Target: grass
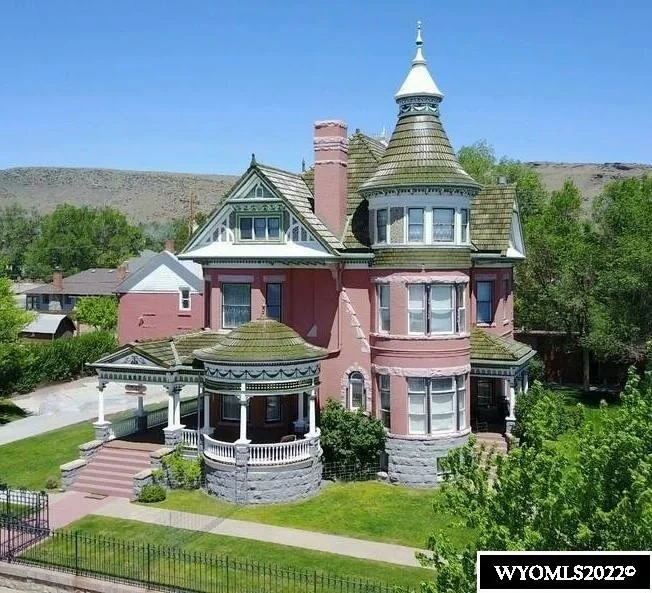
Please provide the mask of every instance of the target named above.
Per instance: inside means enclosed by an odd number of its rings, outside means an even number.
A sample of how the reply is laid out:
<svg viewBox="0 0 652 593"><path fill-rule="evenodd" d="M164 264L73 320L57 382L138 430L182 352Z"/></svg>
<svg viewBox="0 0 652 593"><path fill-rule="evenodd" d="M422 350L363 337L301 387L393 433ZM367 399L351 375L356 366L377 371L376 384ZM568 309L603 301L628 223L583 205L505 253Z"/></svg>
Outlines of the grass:
<svg viewBox="0 0 652 593"><path fill-rule="evenodd" d="M329 582L325 575L343 577L349 580L370 580L374 582L416 588L421 581L432 579L431 570L356 559L344 556L249 540L143 523L136 521L95 516L90 515L70 525L66 532L79 531L77 544L79 568L116 576L145 579L148 572L152 581L178 588L186 587L202 591L226 590L226 579L230 578L235 590L249 590L282 592L310 590L341 592L340 583ZM27 551L25 556L37 562L47 559L47 563L71 567L75 565L75 539L59 536ZM187 554L184 561L163 559L151 550L148 570L147 553L138 544L174 548ZM204 553L214 557L225 556L230 557L228 578L224 568L215 567L215 562L207 562ZM126 545L104 544L87 540L87 536L108 538L126 543ZM292 571L299 571L308 575L303 581L296 581ZM272 565L291 569L280 571ZM244 563L254 565L246 571ZM318 586L312 586L316 574Z"/></svg>
<svg viewBox="0 0 652 593"><path fill-rule="evenodd" d="M0 425L6 424L14 420L26 417L28 413L17 405L9 398L4 398L0 397Z"/></svg>
<svg viewBox="0 0 652 593"><path fill-rule="evenodd" d="M79 445L94 438L94 431L90 421L73 425L35 436L0 446L0 482L4 482L13 487L21 487L38 490L45 489L48 478L59 478L59 465L73 460L79 457Z"/></svg>
<svg viewBox="0 0 652 593"><path fill-rule="evenodd" d="M319 495L303 501L282 504L239 506L221 501L203 492L175 490L169 492L166 500L153 505L162 508L263 523L421 548L425 547L429 535L435 531L445 532L454 544L464 545L472 535L471 531L453 527L453 517L434 513L433 504L438 491L430 489L414 489L370 481L332 484L325 487Z"/></svg>

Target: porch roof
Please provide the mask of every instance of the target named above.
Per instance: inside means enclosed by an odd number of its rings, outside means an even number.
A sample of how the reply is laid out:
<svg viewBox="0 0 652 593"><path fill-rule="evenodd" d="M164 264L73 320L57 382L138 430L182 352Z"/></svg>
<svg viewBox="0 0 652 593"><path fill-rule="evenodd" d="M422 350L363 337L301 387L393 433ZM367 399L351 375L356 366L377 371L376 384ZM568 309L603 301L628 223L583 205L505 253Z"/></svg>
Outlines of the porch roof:
<svg viewBox="0 0 652 593"><path fill-rule="evenodd" d="M484 366L520 367L537 353L529 346L513 339L500 336L492 333L482 328L474 327L471 331L471 365Z"/></svg>

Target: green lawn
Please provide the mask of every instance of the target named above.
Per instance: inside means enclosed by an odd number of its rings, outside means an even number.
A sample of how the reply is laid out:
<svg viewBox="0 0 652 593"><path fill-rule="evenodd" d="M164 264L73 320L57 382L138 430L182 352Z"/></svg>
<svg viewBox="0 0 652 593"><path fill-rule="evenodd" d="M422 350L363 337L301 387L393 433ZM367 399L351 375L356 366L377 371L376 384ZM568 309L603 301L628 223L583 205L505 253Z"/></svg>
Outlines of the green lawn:
<svg viewBox="0 0 652 593"><path fill-rule="evenodd" d="M17 405L9 398L4 398L0 397L0 425L6 424L14 420L26 417L28 413Z"/></svg>
<svg viewBox="0 0 652 593"><path fill-rule="evenodd" d="M229 578L234 591L252 590L277 593L314 590L326 593L348 591L337 579L344 578L351 581L370 580L377 583L418 588L419 582L433 578L430 570L355 559L344 556L255 541L148 524L135 521L102 517L90 515L68 527L65 532L78 531L76 545L74 539L59 535L53 539L27 551L24 555L34 561L74 567L76 547L78 568L118 576L145 579L148 572L151 581L181 589L185 586L199 591L214 591L226 589L226 579ZM174 548L186 554L183 560L178 556L162 559L155 551L156 546ZM111 538L125 544L92 542L88 536ZM225 556L229 557L229 577L223 563ZM143 545L150 544L148 569L147 550ZM222 556L221 565L215 560ZM208 553L213 559L205 558ZM327 575L336 578L328 580Z"/></svg>
<svg viewBox="0 0 652 593"><path fill-rule="evenodd" d="M59 478L59 465L79 458L79 453L78 449L79 445L94 438L94 431L91 421L88 421L4 445L0 446L0 482L4 482L13 487L22 487L39 490L45 489L47 478Z"/></svg>
<svg viewBox="0 0 652 593"><path fill-rule="evenodd" d="M163 508L244 520L378 541L412 546L421 548L425 547L428 536L436 530L446 532L454 543L463 544L472 536L470 531L452 527L452 517L434 514L433 503L437 490L415 489L369 481L365 482L338 483L326 485L318 496L302 501L284 504L239 506L221 501L200 491L170 491L166 500L155 505Z"/></svg>

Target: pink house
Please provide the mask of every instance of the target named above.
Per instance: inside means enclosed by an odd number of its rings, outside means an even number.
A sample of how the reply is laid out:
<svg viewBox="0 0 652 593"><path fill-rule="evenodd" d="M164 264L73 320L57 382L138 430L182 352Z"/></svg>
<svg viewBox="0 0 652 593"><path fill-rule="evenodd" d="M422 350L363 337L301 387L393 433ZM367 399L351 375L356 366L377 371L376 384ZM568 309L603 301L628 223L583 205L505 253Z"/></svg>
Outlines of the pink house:
<svg viewBox="0 0 652 593"><path fill-rule="evenodd" d="M160 338L202 328L204 323L203 276L201 265L188 261L181 261L173 254L174 246L168 242L165 250L151 257L144 265L118 285L115 290L119 300L118 319L118 339L120 345L139 340Z"/></svg>
<svg viewBox="0 0 652 593"><path fill-rule="evenodd" d="M182 442L203 452L209 492L244 503L293 499L313 493L319 486L320 466L318 411L330 397L382 420L387 430L388 475L392 481L412 485L434 485L439 479L439 458L465 441L472 430L506 433L512 428L517 393L528 388L527 369L533 350L513 340L512 270L525 255L514 185L480 186L458 163L439 116L443 95L428 71L419 30L415 57L396 96L398 119L389 143L380 142L357 130L351 135L340 120L318 121L314 128L314 166L297 174L258 163L255 159L178 257L202 266L203 289L188 283L204 295L202 310L204 331L126 348L96 363L101 386L110 381L161 382L170 388L166 443ZM197 431L184 428L179 410L179 386L191 382L199 383L201 420ZM136 274L121 300L121 335L133 339L130 308L122 306L138 285ZM173 319L180 309L173 295L165 312ZM101 439L107 424L100 413L96 426ZM165 328L170 335L181 333L176 320Z"/></svg>

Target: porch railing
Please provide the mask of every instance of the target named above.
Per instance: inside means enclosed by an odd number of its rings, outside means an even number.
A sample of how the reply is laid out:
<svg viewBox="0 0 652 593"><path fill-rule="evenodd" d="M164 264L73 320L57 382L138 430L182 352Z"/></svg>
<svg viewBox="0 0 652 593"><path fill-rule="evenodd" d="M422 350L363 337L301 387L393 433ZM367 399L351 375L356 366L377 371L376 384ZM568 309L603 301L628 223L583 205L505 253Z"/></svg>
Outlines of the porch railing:
<svg viewBox="0 0 652 593"><path fill-rule="evenodd" d="M184 447L191 449L198 449L198 431L194 429L182 429L182 443Z"/></svg>
<svg viewBox="0 0 652 593"><path fill-rule="evenodd" d="M121 419L112 423L110 427L111 438L117 438L138 432L138 416L133 416Z"/></svg>
<svg viewBox="0 0 652 593"><path fill-rule="evenodd" d="M286 443L254 444L249 445L249 465L257 466L280 465L305 460L310 458L310 441L306 439L301 439L296 441Z"/></svg>
<svg viewBox="0 0 652 593"><path fill-rule="evenodd" d="M204 441L204 455L210 459L218 462L234 464L235 462L235 444L233 443L224 442L213 439L206 435L203 435Z"/></svg>
<svg viewBox="0 0 652 593"><path fill-rule="evenodd" d="M111 438L118 438L138 432L141 428L137 415L135 412L134 415L113 420L110 427ZM153 428L167 424L168 412L167 404L166 406L145 411L146 423L147 429ZM180 414L182 417L197 412L197 398L190 398L180 402ZM197 439L195 439L193 448L197 448Z"/></svg>
<svg viewBox="0 0 652 593"><path fill-rule="evenodd" d="M167 416L168 412L167 407L152 410L147 413L147 428L151 428L159 426L167 423Z"/></svg>

